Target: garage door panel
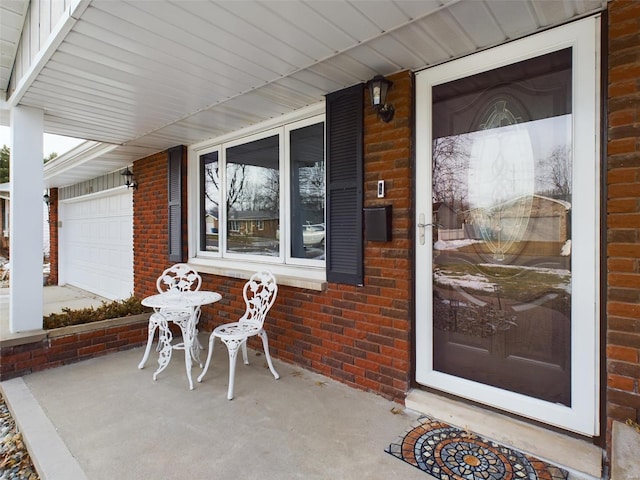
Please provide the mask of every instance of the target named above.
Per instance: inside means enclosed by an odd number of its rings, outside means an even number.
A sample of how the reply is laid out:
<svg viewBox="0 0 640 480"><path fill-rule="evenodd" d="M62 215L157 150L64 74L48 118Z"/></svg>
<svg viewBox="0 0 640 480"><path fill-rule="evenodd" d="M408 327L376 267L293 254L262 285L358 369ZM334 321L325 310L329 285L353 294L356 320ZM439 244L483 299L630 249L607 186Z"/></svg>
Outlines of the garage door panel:
<svg viewBox="0 0 640 480"><path fill-rule="evenodd" d="M132 192L119 189L99 196L86 199L81 198L61 203L60 217L62 221L60 232L60 277L63 282L79 287L111 299L120 299L128 297L133 290L133 217Z"/></svg>

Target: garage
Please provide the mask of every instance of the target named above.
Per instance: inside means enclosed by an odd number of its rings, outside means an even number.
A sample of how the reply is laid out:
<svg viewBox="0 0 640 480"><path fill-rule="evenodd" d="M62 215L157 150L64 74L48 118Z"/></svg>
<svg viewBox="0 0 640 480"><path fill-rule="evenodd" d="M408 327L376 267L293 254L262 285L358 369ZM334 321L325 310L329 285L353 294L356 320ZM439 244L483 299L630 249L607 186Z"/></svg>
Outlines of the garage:
<svg viewBox="0 0 640 480"><path fill-rule="evenodd" d="M59 283L72 285L113 300L127 298L133 293L133 203L132 191L120 187L98 193L61 201L59 205Z"/></svg>

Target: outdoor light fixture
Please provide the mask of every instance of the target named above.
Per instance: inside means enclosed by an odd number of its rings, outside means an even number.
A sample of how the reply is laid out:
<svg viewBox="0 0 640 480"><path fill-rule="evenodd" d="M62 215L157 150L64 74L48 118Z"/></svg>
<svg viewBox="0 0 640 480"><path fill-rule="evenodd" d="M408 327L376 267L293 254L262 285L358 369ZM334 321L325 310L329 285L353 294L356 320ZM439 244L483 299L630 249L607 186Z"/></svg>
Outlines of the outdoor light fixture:
<svg viewBox="0 0 640 480"><path fill-rule="evenodd" d="M133 178L133 173L129 170L128 166L125 170L121 175L124 176L125 180L125 185L129 188L137 189L139 187Z"/></svg>
<svg viewBox="0 0 640 480"><path fill-rule="evenodd" d="M46 192L43 197L43 199L44 203L48 206L50 206L51 201L50 196L48 192Z"/></svg>
<svg viewBox="0 0 640 480"><path fill-rule="evenodd" d="M387 92L393 83L381 75L376 75L375 77L367 82L367 87L369 91L372 106L377 112L381 120L386 123L390 122L393 118L395 112L394 108L391 104L387 104L386 101Z"/></svg>

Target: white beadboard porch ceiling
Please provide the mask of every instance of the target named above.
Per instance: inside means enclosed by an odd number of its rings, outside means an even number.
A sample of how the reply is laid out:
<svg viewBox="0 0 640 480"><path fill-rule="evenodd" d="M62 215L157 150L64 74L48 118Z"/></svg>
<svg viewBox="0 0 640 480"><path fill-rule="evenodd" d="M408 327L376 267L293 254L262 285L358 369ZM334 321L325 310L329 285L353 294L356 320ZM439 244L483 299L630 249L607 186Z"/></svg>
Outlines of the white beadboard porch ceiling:
<svg viewBox="0 0 640 480"><path fill-rule="evenodd" d="M188 145L225 134L321 101L327 93L370 79L376 74L388 75L403 70L417 70L496 45L605 9L607 0L405 0L205 1L81 0L67 11L67 27L26 82L7 98L7 106L26 105L45 110L45 132L116 145L97 155L94 143L82 168L51 168L45 175L49 187L62 186L115 170L147 155L180 144ZM0 0L0 15L3 23L7 7L19 8L22 1ZM2 22L0 39L3 55L8 51Z"/></svg>

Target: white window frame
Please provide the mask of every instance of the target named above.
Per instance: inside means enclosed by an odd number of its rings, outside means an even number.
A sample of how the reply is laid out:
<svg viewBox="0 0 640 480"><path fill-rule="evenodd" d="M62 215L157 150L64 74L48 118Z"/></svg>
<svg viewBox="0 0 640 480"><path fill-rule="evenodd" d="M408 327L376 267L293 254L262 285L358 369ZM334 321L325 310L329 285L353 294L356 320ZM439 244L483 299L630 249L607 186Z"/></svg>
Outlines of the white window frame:
<svg viewBox="0 0 640 480"><path fill-rule="evenodd" d="M325 110L325 102L320 103L297 111L287 115L204 142L190 146L188 154L188 233L189 263L202 272L241 278L246 278L255 271L266 268L278 276L280 283L322 291L326 286L325 260L290 258L289 233L284 233L284 242L281 234L279 256L274 257L226 252L227 221L225 212L226 194L226 148L244 144L277 134L280 142L279 163L281 184L280 205L280 224L289 226L290 214L290 169L288 164L289 146L289 131L322 122L326 125ZM221 203L219 209L219 247L217 252L201 250L200 239L201 218L200 189L200 156L214 151L218 152Z"/></svg>
<svg viewBox="0 0 640 480"><path fill-rule="evenodd" d="M287 247L290 247L291 231L291 190L290 186L291 170L291 166L290 162L285 162L284 173L287 179L287 187L284 195L286 198L285 206L284 223L285 228L280 230L282 235L283 229L286 241L280 243L286 243ZM305 127L319 123L318 118L322 117L322 122L324 122L324 134L326 139L326 122L323 114L321 115L285 125L284 132L286 158L290 158L290 136L291 132ZM324 267L325 261L311 259L292 257L291 252L291 248L285 248L285 263L295 265L302 265L313 266L321 263ZM325 197L325 214L324 218L325 226L325 235L326 233L326 194ZM325 156L325 193L326 191L326 154Z"/></svg>
<svg viewBox="0 0 640 480"><path fill-rule="evenodd" d="M280 177L280 188L279 215L281 220L284 206L284 200L282 191L283 187L283 169L285 160L282 127L277 127L221 144L220 146L221 150L220 162L221 206L226 216L226 191L227 187L226 170L226 155L227 149L278 135L279 147L279 152L278 165ZM239 260L245 262L252 262L264 264L281 264L284 262L283 247L283 242L279 241L279 255L276 257L231 252L227 251L227 240L228 236L227 221L220 226L224 226L224 235L219 227L220 250L215 256L232 260ZM250 227L251 222L247 223Z"/></svg>

